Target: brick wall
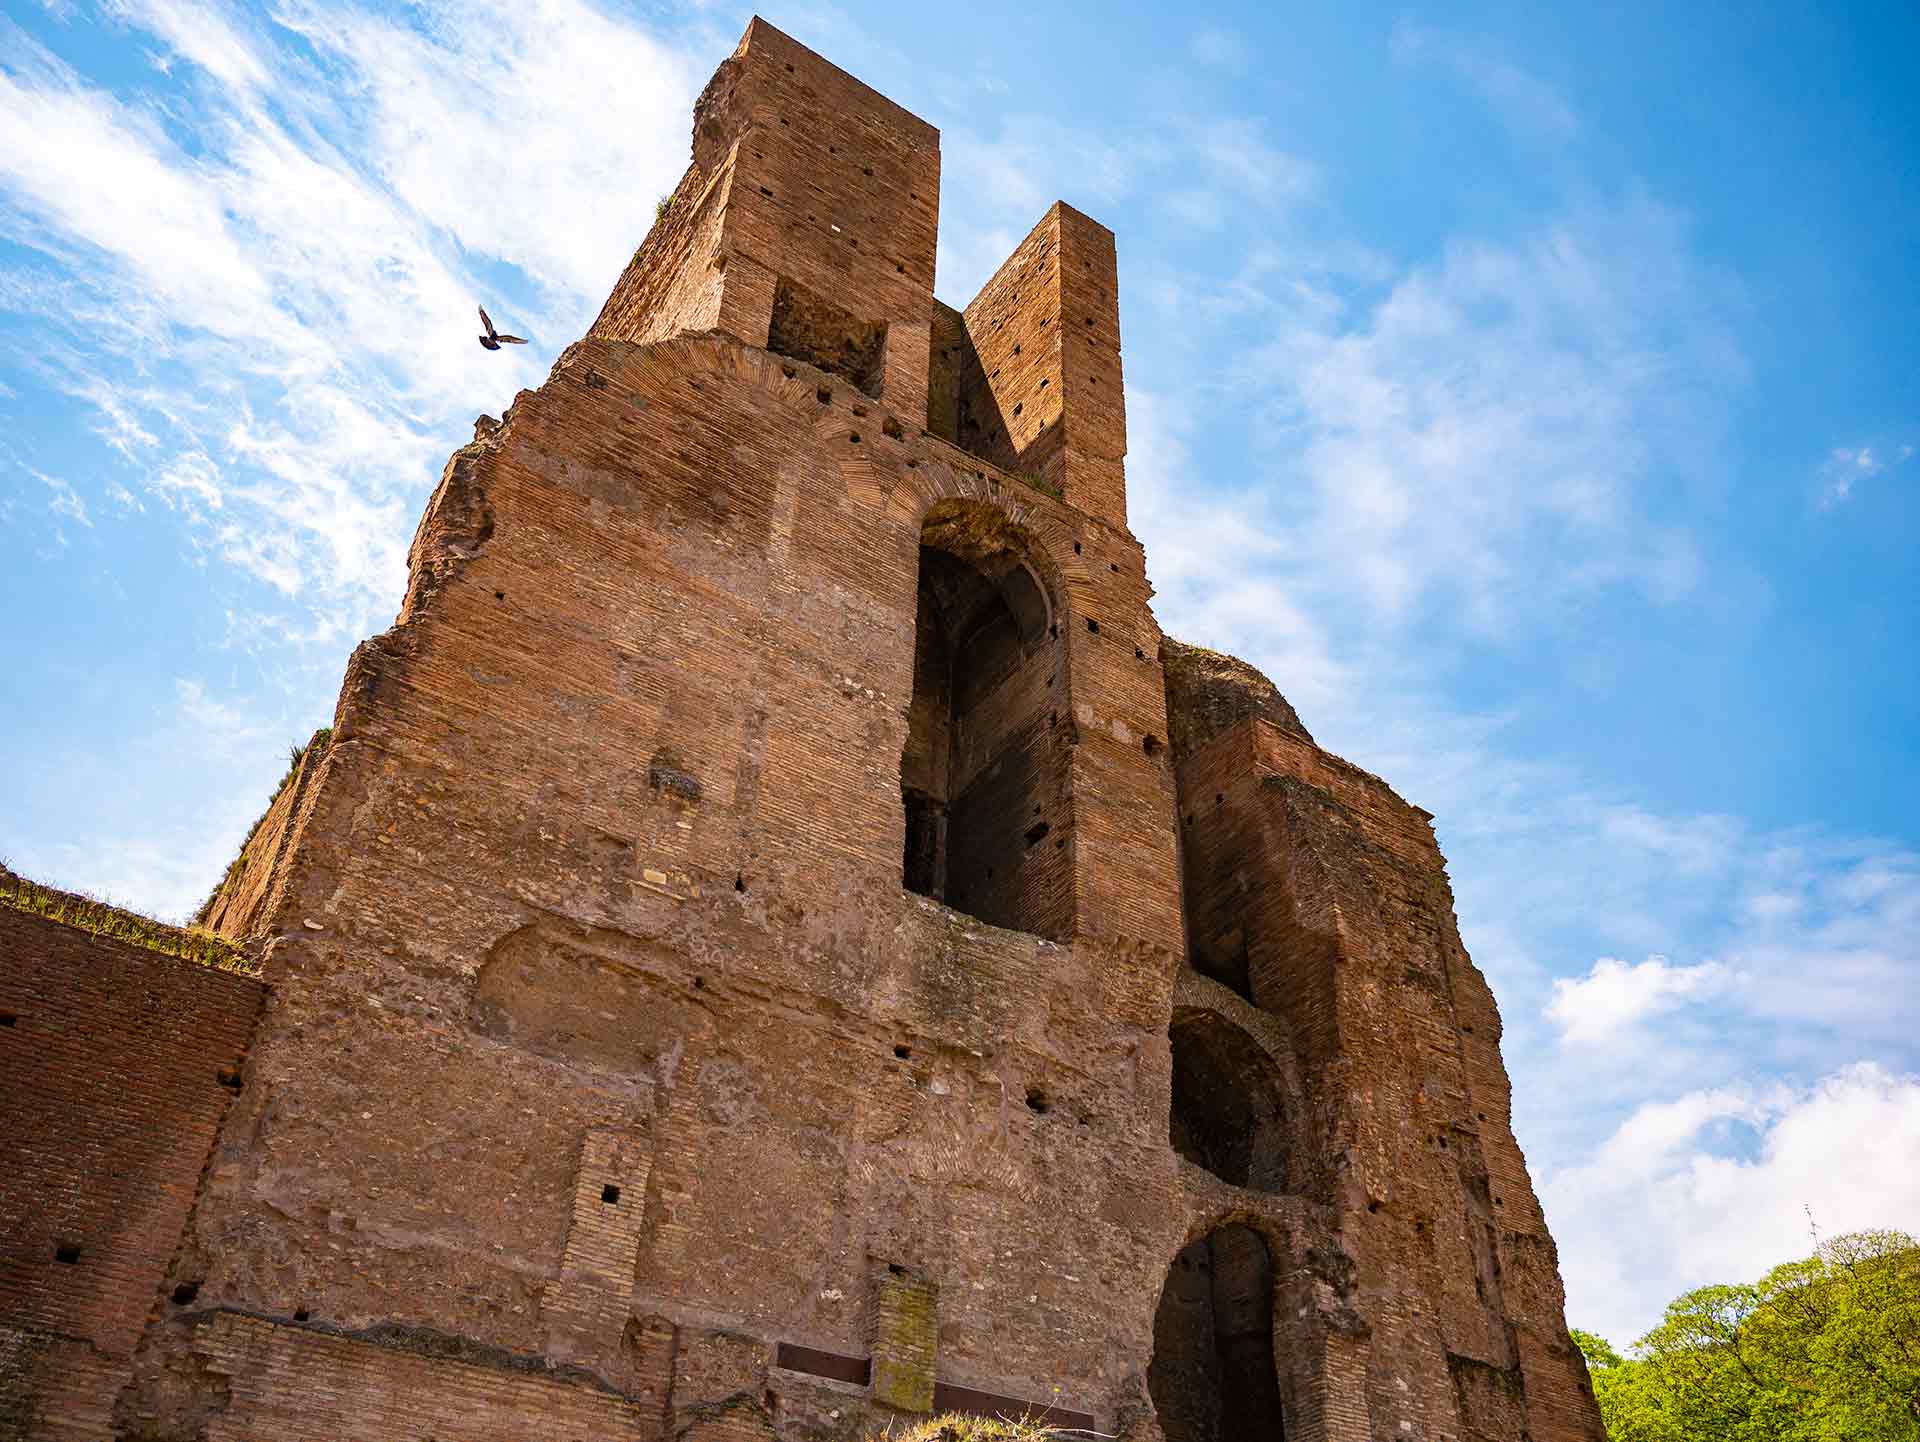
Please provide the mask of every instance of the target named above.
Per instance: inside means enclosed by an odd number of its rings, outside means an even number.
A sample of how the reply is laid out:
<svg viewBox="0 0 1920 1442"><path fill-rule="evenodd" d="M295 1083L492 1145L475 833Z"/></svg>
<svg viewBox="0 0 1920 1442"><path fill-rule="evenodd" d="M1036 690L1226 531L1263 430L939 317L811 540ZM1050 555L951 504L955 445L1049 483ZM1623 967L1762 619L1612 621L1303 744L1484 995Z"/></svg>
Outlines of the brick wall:
<svg viewBox="0 0 1920 1442"><path fill-rule="evenodd" d="M570 1381L509 1361L428 1355L252 1318L220 1315L197 1327L199 1353L209 1374L220 1379L227 1393L206 1432L207 1442L338 1442L351 1437L386 1442L574 1442L651 1442L660 1435L658 1412L587 1381Z"/></svg>
<svg viewBox="0 0 1920 1442"><path fill-rule="evenodd" d="M733 55L716 74L696 108L693 165L659 222L616 287L590 333L609 339L657 340L678 332L718 328L755 345L768 345L777 295L843 313L860 332L884 331L878 384L865 388L916 431L925 424L939 178L938 131L756 18ZM816 345L796 344L786 351L809 363L824 359Z"/></svg>
<svg viewBox="0 0 1920 1442"><path fill-rule="evenodd" d="M203 920L208 929L232 937L246 936L271 905L268 890L297 831L302 812L310 797L310 785L325 756L325 743L316 737L302 752L292 774L246 840L233 872L213 897Z"/></svg>
<svg viewBox="0 0 1920 1442"><path fill-rule="evenodd" d="M965 345L957 359L955 440L964 447L1006 469L1032 471L1063 490L1068 500L1084 513L1119 528L1126 524L1122 468L1126 439L1118 318L1117 264L1112 233L1062 202L1055 204L964 309Z"/></svg>
<svg viewBox="0 0 1920 1442"><path fill-rule="evenodd" d="M150 1313L173 1302L161 1293L219 1125L235 1093L264 992L259 982L84 933L22 912L0 909L0 1074L7 1078L4 1126L0 1126L0 1326L15 1338L13 1363L0 1362L0 1382L15 1405L55 1421L106 1412Z"/></svg>
<svg viewBox="0 0 1920 1442"><path fill-rule="evenodd" d="M1170 646L1170 698L1193 961L1282 1022L1309 1099L1292 1120L1290 1184L1332 1205L1338 1220L1338 1294L1367 1337L1362 1390L1373 1426L1411 1435L1588 1439L1601 1435L1591 1399L1572 1368L1550 1242L1509 1125L1493 998L1459 942L1444 866L1427 817L1369 774L1318 749L1270 684L1229 659ZM1357 1331L1331 1312L1303 1328L1282 1320L1289 1346L1310 1346L1323 1325L1347 1369L1363 1364L1346 1341ZM1338 1399L1294 1398L1296 1429L1314 1418L1335 1436Z"/></svg>
<svg viewBox="0 0 1920 1442"><path fill-rule="evenodd" d="M231 921L267 944L275 997L182 1255L219 1322L167 1313L149 1333L129 1410L263 1438L420 1433L432 1388L478 1437L544 1406L582 1426L752 1439L827 1421L850 1435L883 1403L941 1395L1029 1398L1150 1438L1154 1311L1182 1249L1231 1225L1259 1235L1207 1354L1219 1375L1263 1366L1256 1294L1269 1292L1279 1404L1298 1442L1453 1435L1517 1367L1535 1442L1589 1442L1595 1434L1553 1346L1558 1279L1506 1115L1492 1002L1461 948L1427 819L1372 777L1318 750L1273 686L1242 665L1162 642L1140 545L1125 529L1119 328L1110 234L1057 206L963 315L931 303L938 152L933 131L757 20L697 109L692 167L587 339L452 458L416 537L402 614L349 664L329 747ZM914 703L942 663L917 639L931 552L964 560L1015 617L1045 613L966 706ZM910 787L933 793L943 763L948 802L980 801L988 845L957 860L998 885L946 907L903 886ZM781 1344L870 1361L882 1399L773 1364ZM898 1298L882 1257L939 1302L897 1337L880 1325ZM989 403L1016 423L1002 449L966 440L960 411ZM1242 1083L1253 1101L1224 1120L1186 1095Z"/></svg>

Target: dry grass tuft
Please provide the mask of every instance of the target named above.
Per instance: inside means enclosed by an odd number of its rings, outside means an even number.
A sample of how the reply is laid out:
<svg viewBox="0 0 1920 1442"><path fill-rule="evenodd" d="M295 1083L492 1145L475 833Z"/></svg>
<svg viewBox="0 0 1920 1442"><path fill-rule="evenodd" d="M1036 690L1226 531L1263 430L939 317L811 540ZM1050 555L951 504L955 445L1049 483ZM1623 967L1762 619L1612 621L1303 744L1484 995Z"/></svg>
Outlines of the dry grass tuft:
<svg viewBox="0 0 1920 1442"><path fill-rule="evenodd" d="M218 882L194 914L193 923L201 924L207 921L222 894L239 876L247 861L251 847L274 804L292 782L309 754L318 760L332 742L332 728L324 727L316 731L305 745L290 746L287 768L272 792L266 807L250 828L239 851Z"/></svg>
<svg viewBox="0 0 1920 1442"><path fill-rule="evenodd" d="M259 967L232 943L200 928L173 926L85 895L45 886L20 876L0 863L0 907L43 918L93 935L106 937L213 968L250 976L259 976Z"/></svg>
<svg viewBox="0 0 1920 1442"><path fill-rule="evenodd" d="M907 1431L874 1438L870 1442L1053 1442L1057 1439L1067 1439L1072 1435L1052 1429L1036 1422L990 1419L964 1414L949 1414L934 1418Z"/></svg>

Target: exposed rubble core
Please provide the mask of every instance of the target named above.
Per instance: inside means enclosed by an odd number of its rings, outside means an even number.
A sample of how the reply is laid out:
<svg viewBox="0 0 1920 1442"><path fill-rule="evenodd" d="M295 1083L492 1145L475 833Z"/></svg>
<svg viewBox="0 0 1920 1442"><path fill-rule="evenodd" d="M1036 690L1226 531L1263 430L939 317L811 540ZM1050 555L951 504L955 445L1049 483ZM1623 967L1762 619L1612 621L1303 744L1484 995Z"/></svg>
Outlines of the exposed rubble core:
<svg viewBox="0 0 1920 1442"><path fill-rule="evenodd" d="M0 1137L0 1437L216 1442L855 1439L948 1412L1020 1415L1145 1442L1599 1442L1603 1432L1565 1323L1555 1254L1512 1132L1492 994L1462 948L1428 816L1315 744L1275 686L1242 663L1164 638L1124 502L1125 425L1113 236L1057 204L966 308L932 300L940 157L936 131L757 19L696 107L693 162L587 336L452 459L420 525L399 620L353 655L327 744L308 747L204 915L261 973L234 976L0 910L0 1061L29 1088Z"/></svg>

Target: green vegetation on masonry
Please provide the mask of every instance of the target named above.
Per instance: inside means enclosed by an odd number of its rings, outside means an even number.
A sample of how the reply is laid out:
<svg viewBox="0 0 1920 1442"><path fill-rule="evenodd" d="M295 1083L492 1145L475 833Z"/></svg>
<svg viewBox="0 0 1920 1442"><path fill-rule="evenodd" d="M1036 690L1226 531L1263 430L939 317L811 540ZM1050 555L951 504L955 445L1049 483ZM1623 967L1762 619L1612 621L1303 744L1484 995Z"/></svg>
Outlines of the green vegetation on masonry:
<svg viewBox="0 0 1920 1442"><path fill-rule="evenodd" d="M304 746L298 744L290 746L287 769L276 785L265 808L250 828L238 853L220 880L195 912L193 920L196 925L205 923L222 893L237 879L245 864L254 841L272 808L298 772L303 761L311 754L316 761L324 754L332 739L332 728L319 728Z"/></svg>
<svg viewBox="0 0 1920 1442"><path fill-rule="evenodd" d="M1901 1232L1847 1234L1820 1245L1813 1257L1776 1267L1756 1284L1707 1286L1688 1292L1668 1305L1663 1321L1623 1356L1603 1339L1574 1328L1572 1335L1587 1361L1611 1442L1916 1442L1920 1437L1920 1242Z"/></svg>
<svg viewBox="0 0 1920 1442"><path fill-rule="evenodd" d="M1046 480L1037 473L1030 471L1015 471L1011 473L1019 480L1033 488L1058 500L1064 500L1064 489Z"/></svg>
<svg viewBox="0 0 1920 1442"><path fill-rule="evenodd" d="M1012 1422L960 1414L947 1414L918 1425L908 1432L880 1434L869 1442L1051 1442L1069 1435L1033 1422L1023 1421Z"/></svg>
<svg viewBox="0 0 1920 1442"><path fill-rule="evenodd" d="M658 224L662 219L673 207L674 196L670 193L662 196L657 202L653 220Z"/></svg>
<svg viewBox="0 0 1920 1442"><path fill-rule="evenodd" d="M258 967L234 944L202 929L176 927L83 895L48 887L24 878L0 864L0 907L43 918L97 936L105 936L159 953L217 969L248 975L258 975Z"/></svg>

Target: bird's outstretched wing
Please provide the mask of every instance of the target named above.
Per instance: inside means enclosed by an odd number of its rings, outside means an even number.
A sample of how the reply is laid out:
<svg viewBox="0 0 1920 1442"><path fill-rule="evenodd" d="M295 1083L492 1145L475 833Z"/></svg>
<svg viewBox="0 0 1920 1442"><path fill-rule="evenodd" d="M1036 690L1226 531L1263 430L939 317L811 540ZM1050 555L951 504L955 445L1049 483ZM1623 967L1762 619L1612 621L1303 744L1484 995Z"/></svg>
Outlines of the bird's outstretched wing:
<svg viewBox="0 0 1920 1442"><path fill-rule="evenodd" d="M497 338L497 333L493 324L484 307L479 306L479 315L488 338Z"/></svg>
<svg viewBox="0 0 1920 1442"><path fill-rule="evenodd" d="M499 342L509 344L528 344L528 339L512 335L496 333L495 337Z"/></svg>

